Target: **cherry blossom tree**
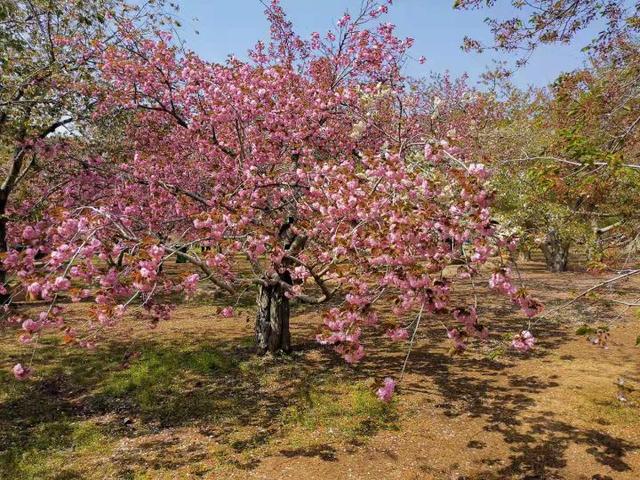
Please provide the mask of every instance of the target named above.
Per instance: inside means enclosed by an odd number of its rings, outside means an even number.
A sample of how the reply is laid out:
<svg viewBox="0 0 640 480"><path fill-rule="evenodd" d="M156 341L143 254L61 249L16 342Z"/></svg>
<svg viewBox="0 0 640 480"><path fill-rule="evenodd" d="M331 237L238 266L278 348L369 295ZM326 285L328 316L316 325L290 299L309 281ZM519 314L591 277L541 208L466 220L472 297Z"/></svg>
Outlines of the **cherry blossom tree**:
<svg viewBox="0 0 640 480"><path fill-rule="evenodd" d="M513 239L501 237L490 217L492 194L487 185L489 173L483 164L471 162L471 151L425 132L422 103L400 71L412 40L397 38L392 25L382 21L388 3L366 0L356 15L344 14L334 29L302 39L296 33L276 0L265 9L271 25L271 42L257 44L245 62L231 56L225 64L207 62L173 44L169 34L160 32L157 39L144 38L130 25L121 26L119 44L108 46L99 58L100 80L80 88L97 104L94 119L115 119L123 134L117 148L84 151L78 159L72 149L55 153L68 167L65 186L50 196L39 217L10 224L11 244L28 243L27 250L10 249L4 264L29 296L50 302L37 319L14 316L24 331L22 342L34 344L45 330L63 331L66 342L92 348L100 332L121 318L132 304L141 303L152 324L170 317L172 294L191 295L201 281L212 282L230 301L221 314L233 316L233 298L252 286L257 289L256 342L258 353L290 351L290 301L319 305L333 299L332 308L326 309L318 341L332 346L347 362L356 363L365 355L363 333L367 330L381 332L392 340L410 339L425 317L442 322L457 351L464 349L470 338L486 339L490 331L478 321L476 299L454 306L449 298L457 281L475 277L491 255L514 246ZM532 317L543 307L526 292L513 285L507 265L494 272L490 285ZM93 298L93 315L83 332L64 324L63 299ZM179 279L168 274L161 265L177 255L193 267ZM393 303L393 327L381 328L379 306ZM514 347L525 351L533 345L530 335L522 333ZM388 401L396 382L388 378L378 395ZM14 376L24 379L30 366L17 365Z"/></svg>
<svg viewBox="0 0 640 480"><path fill-rule="evenodd" d="M33 176L46 176L47 187L42 193L45 197L61 185L45 166L46 158L56 156L49 150L60 144L60 135L84 134L93 106L93 99L82 92L79 85L89 82L96 77L96 60L107 46L118 43L119 39L115 33L122 22L134 23L140 35L169 21L170 17L162 14L164 2L144 2L133 6L119 0L94 0L82 1L62 0L54 2L40 1L6 0L0 6L0 156L2 166L0 189L0 255L7 252L7 223L15 216L23 216L28 212L19 208L24 190L30 190ZM6 283L6 271L0 268L0 284ZM0 294L3 300L7 300L7 292L3 290Z"/></svg>

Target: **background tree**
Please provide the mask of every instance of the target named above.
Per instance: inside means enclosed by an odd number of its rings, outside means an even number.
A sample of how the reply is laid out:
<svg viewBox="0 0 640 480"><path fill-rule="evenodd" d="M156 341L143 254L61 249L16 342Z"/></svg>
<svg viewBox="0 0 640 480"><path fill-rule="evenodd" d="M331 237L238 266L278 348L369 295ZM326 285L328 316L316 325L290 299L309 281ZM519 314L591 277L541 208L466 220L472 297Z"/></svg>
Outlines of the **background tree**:
<svg viewBox="0 0 640 480"><path fill-rule="evenodd" d="M581 244L588 254L592 268L602 264L605 245L631 247L637 231L637 202L639 173L637 117L638 89L637 43L619 39L615 49L596 53L584 68L563 75L548 89L526 92L511 90L505 102L507 115L501 125L496 125L488 136L486 147L497 161L495 186L499 194L498 208L530 243L542 247L550 271L562 271L566 269L570 244Z"/></svg>
<svg viewBox="0 0 640 480"><path fill-rule="evenodd" d="M95 61L107 46L120 41L115 33L121 23L133 23L141 34L169 20L169 16L159 14L164 10L164 2L148 2L133 6L119 0L63 0L54 2L42 0L6 0L0 6L0 161L3 177L0 187L0 254L4 255L7 250L7 223L12 215L23 215L27 213L23 207L19 213L11 210L22 206L19 198L11 202L10 198L21 184L29 180L36 170L43 172L43 156L54 157L48 150L61 141L60 135L87 136L93 101L79 86L92 82L96 77ZM0 282L3 290L6 280L6 272L0 268ZM49 176L47 182L51 189L61 183ZM50 140L53 135L59 136L55 141Z"/></svg>
<svg viewBox="0 0 640 480"><path fill-rule="evenodd" d="M517 54L517 64L525 64L532 52L541 44L570 43L578 33L594 25L602 25L602 29L584 49L606 51L618 42L618 38L636 35L640 27L640 4L634 1L622 0L606 0L602 1L584 0L535 0L529 1L511 0L514 12L512 18L500 19L488 17L486 21L493 35L494 43L487 45L466 36L463 46L466 50L481 51L488 49L499 50ZM498 4L506 4L508 1L488 0L456 0L453 8L466 9L490 8Z"/></svg>

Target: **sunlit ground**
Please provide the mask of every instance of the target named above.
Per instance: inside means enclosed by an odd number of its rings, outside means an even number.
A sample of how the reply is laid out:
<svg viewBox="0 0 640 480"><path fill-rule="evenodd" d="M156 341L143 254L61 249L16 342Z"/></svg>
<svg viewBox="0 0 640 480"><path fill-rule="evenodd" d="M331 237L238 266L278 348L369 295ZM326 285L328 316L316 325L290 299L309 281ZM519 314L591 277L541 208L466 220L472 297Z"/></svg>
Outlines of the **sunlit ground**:
<svg viewBox="0 0 640 480"><path fill-rule="evenodd" d="M92 352L49 345L38 348L33 363L38 372L26 382L16 382L9 374L10 367L30 352L17 342L15 328L1 330L0 343L5 354L0 382L0 479L338 478L447 479L561 478L636 479L640 477L640 347L634 346L640 331L639 311L587 299L531 327L540 340L534 352L525 355L485 345L474 345L465 355L451 355L442 327L437 322L427 323L420 332L397 396L390 404L379 403L374 392L384 376L398 377L407 345L370 338L366 360L353 368L313 341L321 318L316 308L297 307L292 320L295 351L292 355L260 358L252 355L252 315L250 295L234 319L221 318L206 291L193 303L179 306L172 319L153 330L131 316ZM586 273L546 274L539 263L528 263L522 271L531 288L552 307L598 281ZM493 340L513 333L527 324L504 300L483 290L483 317L492 327ZM597 327L607 327L611 333L607 350L588 342ZM624 298L640 297L640 284L629 283L619 290ZM73 319L82 320L88 304L73 307Z"/></svg>

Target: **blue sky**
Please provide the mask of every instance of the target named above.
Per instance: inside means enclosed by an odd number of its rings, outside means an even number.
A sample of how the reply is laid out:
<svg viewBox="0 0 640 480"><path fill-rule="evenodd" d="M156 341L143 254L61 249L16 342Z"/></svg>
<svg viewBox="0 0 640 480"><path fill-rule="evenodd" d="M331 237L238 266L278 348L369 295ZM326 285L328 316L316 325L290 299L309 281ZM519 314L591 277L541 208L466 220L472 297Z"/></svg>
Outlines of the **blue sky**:
<svg viewBox="0 0 640 480"><path fill-rule="evenodd" d="M414 76L427 76L431 71L441 73L447 70L456 76L466 72L475 80L495 58L495 53L476 54L462 52L459 47L465 34L480 39L489 39L489 31L483 20L489 13L503 17L510 15L509 2L500 2L506 6L487 10L464 12L452 10L453 0L395 0L389 11L388 20L397 25L399 35L413 37L416 41L411 53L416 59L423 55L428 59L423 66L415 60L409 60L406 66L406 72ZM258 0L180 0L180 12L179 17L183 24L181 35L189 48L208 60L221 62L231 53L241 58L245 56L247 51L257 40L268 38L268 26L263 14L264 8ZM526 67L517 71L513 79L516 84L522 86L529 84L541 86L551 82L559 73L581 66L584 57L580 51L594 32L594 28L578 36L571 46L548 46L537 51ZM345 10L357 11L361 0L281 0L281 4L293 22L297 33L305 34L315 31L324 32L335 23Z"/></svg>

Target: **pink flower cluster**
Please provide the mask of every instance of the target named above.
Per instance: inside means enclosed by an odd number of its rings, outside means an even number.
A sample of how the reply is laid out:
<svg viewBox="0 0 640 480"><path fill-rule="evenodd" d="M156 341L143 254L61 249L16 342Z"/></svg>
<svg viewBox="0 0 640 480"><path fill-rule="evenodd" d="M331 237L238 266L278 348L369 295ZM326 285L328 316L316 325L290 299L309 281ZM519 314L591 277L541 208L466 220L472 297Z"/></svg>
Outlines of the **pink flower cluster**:
<svg viewBox="0 0 640 480"><path fill-rule="evenodd" d="M19 380L24 380L29 377L32 373L32 369L28 367L24 367L22 364L18 363L13 367L12 372L15 378Z"/></svg>
<svg viewBox="0 0 640 480"><path fill-rule="evenodd" d="M489 335L489 331L487 327L479 323L477 314L476 307L472 307L468 309L462 308L456 308L453 312L453 317L458 321L464 325L464 334L470 337L476 337L482 340L486 340ZM457 350L463 350L463 334L456 329L452 329L456 332L452 333L449 329L449 338L453 339Z"/></svg>
<svg viewBox="0 0 640 480"><path fill-rule="evenodd" d="M383 380L383 386L378 389L376 393L379 399L387 404L392 398L396 387L396 382L392 378L388 377Z"/></svg>
<svg viewBox="0 0 640 480"><path fill-rule="evenodd" d="M333 307L325 315L324 324L328 332L319 334L315 337L320 344L327 345L334 345L335 351L341 355L347 362L352 364L360 361L365 355L364 348L360 341L362 330L359 326L364 323L370 325L377 322L377 318L373 314L368 314L366 318L362 319L363 313L360 309L345 312Z"/></svg>
<svg viewBox="0 0 640 480"><path fill-rule="evenodd" d="M188 297L194 294L197 288L200 278L198 274L191 274L185 278L182 282L182 288L186 296Z"/></svg>
<svg viewBox="0 0 640 480"><path fill-rule="evenodd" d="M512 283L510 272L509 268L501 268L492 274L489 280L489 284L490 288L498 291L508 296L513 296L517 293L517 289Z"/></svg>
<svg viewBox="0 0 640 480"><path fill-rule="evenodd" d="M447 329L447 337L453 341L455 351L460 352L464 351L467 346L464 340L464 334L459 329L455 328L450 328L452 329Z"/></svg>
<svg viewBox="0 0 640 480"><path fill-rule="evenodd" d="M525 352L531 350L535 343L535 337L527 330L523 330L521 333L516 335L513 339L511 344L513 348L521 352Z"/></svg>
<svg viewBox="0 0 640 480"><path fill-rule="evenodd" d="M525 292L523 289L519 290L513 285L510 275L510 270L507 268L503 268L493 273L489 281L489 286L494 289L508 296L514 303L520 307L527 317L531 318L541 313L544 307L542 303Z"/></svg>
<svg viewBox="0 0 640 480"><path fill-rule="evenodd" d="M403 341L408 339L409 337L409 333L407 329L405 328L399 327L397 328L388 330L386 333L387 337L394 341Z"/></svg>

